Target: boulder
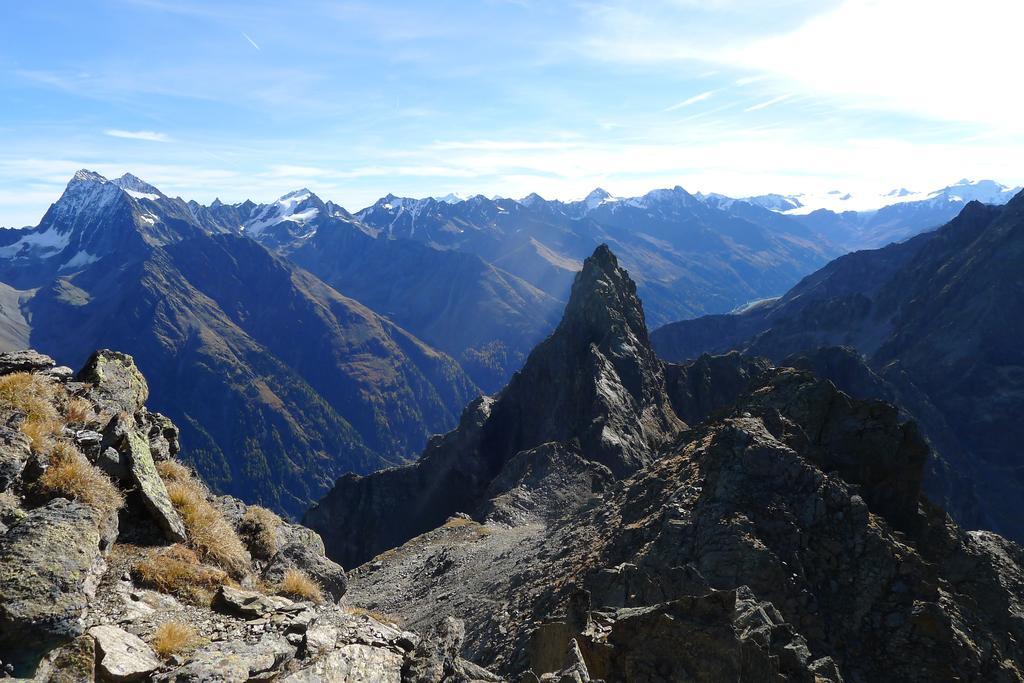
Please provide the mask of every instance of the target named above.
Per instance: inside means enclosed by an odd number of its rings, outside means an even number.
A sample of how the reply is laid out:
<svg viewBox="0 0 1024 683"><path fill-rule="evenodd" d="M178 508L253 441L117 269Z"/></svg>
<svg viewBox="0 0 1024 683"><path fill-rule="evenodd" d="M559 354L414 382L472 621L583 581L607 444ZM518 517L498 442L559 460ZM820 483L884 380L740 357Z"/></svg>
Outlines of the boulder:
<svg viewBox="0 0 1024 683"><path fill-rule="evenodd" d="M138 637L112 625L99 625L89 629L88 634L95 639L97 654L97 668L104 679L117 682L135 681L149 675L160 667L161 663L151 648Z"/></svg>
<svg viewBox="0 0 1024 683"><path fill-rule="evenodd" d="M218 593L216 605L227 611L249 619L261 617L278 612L285 612L300 611L305 608L301 605L281 596L269 596L258 592L238 589L226 585L221 587Z"/></svg>
<svg viewBox="0 0 1024 683"><path fill-rule="evenodd" d="M20 350L11 352L0 353L0 375L12 374L18 372L41 372L53 368L56 364L54 360L48 356L32 350Z"/></svg>
<svg viewBox="0 0 1024 683"><path fill-rule="evenodd" d="M76 376L76 380L92 385L88 397L105 409L114 412L127 412L133 414L143 408L149 393L147 382L130 355L104 349L95 352Z"/></svg>
<svg viewBox="0 0 1024 683"><path fill-rule="evenodd" d="M104 430L104 437L98 464L116 478L128 479L138 492L144 506L169 541L173 543L181 543L187 541L187 533L183 522L171 502L165 485L156 468L148 441L135 427L135 421L132 415L122 412L113 418Z"/></svg>
<svg viewBox="0 0 1024 683"><path fill-rule="evenodd" d="M95 683L95 668L96 650L95 641L90 635L83 635L63 646L55 649L47 654L37 671L34 680L46 683Z"/></svg>
<svg viewBox="0 0 1024 683"><path fill-rule="evenodd" d="M344 681L354 683L404 683L403 670L404 658L391 649L369 645L355 643L345 645L314 661L312 665L280 679L292 683L318 683L322 681ZM425 682L430 679L418 679Z"/></svg>
<svg viewBox="0 0 1024 683"><path fill-rule="evenodd" d="M343 567L326 557L324 544L319 534L308 528L299 525L283 524L277 530L278 551L271 559L263 575L264 580L270 583L279 582L288 569L298 569L304 572L317 582L325 592L329 594L334 601L338 601L347 591L347 578Z"/></svg>
<svg viewBox="0 0 1024 683"><path fill-rule="evenodd" d="M179 430L169 418L159 413L144 410L141 417L147 434L152 456L157 461L169 460L180 453Z"/></svg>
<svg viewBox="0 0 1024 683"><path fill-rule="evenodd" d="M577 642L574 638L569 645L567 656L567 666L557 674L556 678L559 683L589 683L591 680L587 667Z"/></svg>
<svg viewBox="0 0 1024 683"><path fill-rule="evenodd" d="M466 636L465 623L461 620L448 615L437 627L432 638L423 638L419 642L402 672L402 683L425 683L429 681L440 681L453 683L457 681L501 681L501 678L459 656Z"/></svg>
<svg viewBox="0 0 1024 683"><path fill-rule="evenodd" d="M305 656L310 657L316 657L329 652L335 648L338 637L338 629L328 623L324 623L320 620L315 620L308 625L304 638L304 646Z"/></svg>
<svg viewBox="0 0 1024 683"><path fill-rule="evenodd" d="M34 669L40 655L54 645L82 634L84 630L83 621L90 597L94 592L105 565L101 555L97 513L85 505L63 499L55 499L44 506L33 510L0 538L0 660L13 663L21 673Z"/></svg>
<svg viewBox="0 0 1024 683"><path fill-rule="evenodd" d="M66 383L72 380L75 374L74 370L72 368L65 366L57 366L41 372L41 374L61 383Z"/></svg>
<svg viewBox="0 0 1024 683"><path fill-rule="evenodd" d="M153 677L154 682L201 683L212 681L219 683L245 683L251 680L267 680L275 678L274 673L294 658L295 650L284 637L276 635L266 635L254 644L236 640L214 643L199 650L191 656L189 661L180 667ZM350 680L343 678L334 678L322 677L308 680Z"/></svg>

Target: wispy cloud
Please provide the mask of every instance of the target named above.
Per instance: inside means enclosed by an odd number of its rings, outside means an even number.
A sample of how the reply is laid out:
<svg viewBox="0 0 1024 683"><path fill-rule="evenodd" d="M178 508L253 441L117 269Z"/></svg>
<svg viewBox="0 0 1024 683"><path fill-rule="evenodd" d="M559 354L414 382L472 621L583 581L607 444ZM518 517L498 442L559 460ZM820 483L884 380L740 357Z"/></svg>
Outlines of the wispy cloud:
<svg viewBox="0 0 1024 683"><path fill-rule="evenodd" d="M782 94L784 95L777 96L770 99L751 106L743 110L746 112L751 112L761 110L783 102L792 98L793 94Z"/></svg>
<svg viewBox="0 0 1024 683"><path fill-rule="evenodd" d="M117 129L106 129L103 134L113 137L154 142L169 142L170 138L167 134L159 132L142 130L137 131L133 131Z"/></svg>
<svg viewBox="0 0 1024 683"><path fill-rule="evenodd" d="M512 140L501 141L497 140L474 140L472 141L444 141L436 142L432 145L432 149L441 150L507 151L568 149L578 146L577 142L554 141L534 141Z"/></svg>
<svg viewBox="0 0 1024 683"><path fill-rule="evenodd" d="M716 92L712 90L700 93L673 105L665 109L664 112L669 112L678 110L708 99Z"/></svg>
<svg viewBox="0 0 1024 683"><path fill-rule="evenodd" d="M241 34L256 50L261 51L261 47L245 32L241 32Z"/></svg>

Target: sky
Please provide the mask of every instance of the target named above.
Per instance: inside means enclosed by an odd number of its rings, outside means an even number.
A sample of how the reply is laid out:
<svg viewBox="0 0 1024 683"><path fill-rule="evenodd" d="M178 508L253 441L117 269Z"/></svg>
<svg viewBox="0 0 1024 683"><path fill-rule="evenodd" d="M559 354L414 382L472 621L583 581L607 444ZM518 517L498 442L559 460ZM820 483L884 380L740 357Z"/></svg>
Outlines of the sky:
<svg viewBox="0 0 1024 683"><path fill-rule="evenodd" d="M116 177L129 170L171 195L202 201L266 201L303 186L354 211L389 192L414 197L454 193L573 199L599 186L625 196L670 186L739 196L772 192L930 190L969 177L1024 184L1024 91L1017 85L1024 3L1019 0L508 0L333 2L325 0L51 0L1 4L0 22L0 226L34 225L80 167Z"/></svg>

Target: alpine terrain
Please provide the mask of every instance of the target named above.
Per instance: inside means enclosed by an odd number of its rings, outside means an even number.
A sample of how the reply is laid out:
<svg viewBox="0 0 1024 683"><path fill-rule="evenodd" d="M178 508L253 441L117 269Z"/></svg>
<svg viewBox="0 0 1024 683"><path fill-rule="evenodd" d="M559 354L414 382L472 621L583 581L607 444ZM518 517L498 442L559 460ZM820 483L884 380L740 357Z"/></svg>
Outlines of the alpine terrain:
<svg viewBox="0 0 1024 683"><path fill-rule="evenodd" d="M1024 539L1020 505L1024 492L1019 444L1024 436L1019 418L1024 407L1024 358L1015 332L1024 316L1024 284L1020 265L1024 262L1024 194L1019 194L1002 208L972 201L945 227L884 248L848 254L808 277L783 296L734 315L709 316L664 326L653 333L652 340L661 357L676 361L735 349L815 371L852 395L891 400L915 418L942 459L932 462L925 489L965 526L995 530L1019 541Z"/></svg>

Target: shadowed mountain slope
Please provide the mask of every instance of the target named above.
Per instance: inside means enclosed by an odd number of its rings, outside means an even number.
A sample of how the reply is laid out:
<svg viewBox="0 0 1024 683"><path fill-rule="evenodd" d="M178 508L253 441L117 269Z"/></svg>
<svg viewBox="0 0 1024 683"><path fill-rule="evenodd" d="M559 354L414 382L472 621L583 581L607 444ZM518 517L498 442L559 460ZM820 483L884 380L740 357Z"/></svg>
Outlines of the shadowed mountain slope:
<svg viewBox="0 0 1024 683"><path fill-rule="evenodd" d="M713 316L671 324L653 332L654 348L671 361L734 348L780 361L792 355L803 356L805 365L826 374L851 391L891 397L919 421L946 464L933 472L928 490L968 527L994 529L1016 539L1024 538L1020 504L1024 490L1020 415L1024 407L1024 356L1016 341L1024 311L1024 195L1019 194L1003 208L969 203L957 218L939 230L882 249L848 254L808 277L781 298L737 315ZM819 348L846 346L855 352L833 352L826 363Z"/></svg>
<svg viewBox="0 0 1024 683"><path fill-rule="evenodd" d="M344 471L368 472L397 462L421 448L428 435L447 429L456 421L456 411L477 393L475 387L451 358L433 349L400 328L253 241L226 229L219 233L196 223L186 203L149 192L125 189L92 173L80 172L38 228L13 245L2 276L32 291L21 304L31 344L68 364L80 364L97 346L130 350L154 387L157 407L182 425L188 457L215 487L294 515L302 510Z"/></svg>

